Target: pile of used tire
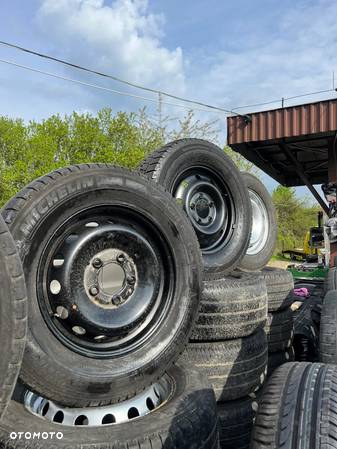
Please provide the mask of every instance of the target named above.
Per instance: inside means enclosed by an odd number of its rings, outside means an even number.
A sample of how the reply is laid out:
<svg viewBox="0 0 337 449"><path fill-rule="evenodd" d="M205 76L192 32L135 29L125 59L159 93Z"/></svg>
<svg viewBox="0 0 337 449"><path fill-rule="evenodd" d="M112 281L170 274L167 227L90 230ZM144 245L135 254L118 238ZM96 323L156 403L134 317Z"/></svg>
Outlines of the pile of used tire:
<svg viewBox="0 0 337 449"><path fill-rule="evenodd" d="M7 448L52 448L185 449L248 448L260 390L267 376L278 365L291 359L292 323L289 294L293 286L290 275L283 270L265 268L274 250L277 232L274 209L268 192L256 177L240 172L221 149L203 140L183 139L172 143L152 153L141 165L136 173L104 164L77 165L57 170L32 182L5 205L2 215L13 237L0 224L0 255L7 268L0 274L1 296L1 351L0 374L3 385L0 396L0 443ZM20 367L28 313L28 328L19 379L10 399ZM27 300L20 259L26 280Z"/></svg>

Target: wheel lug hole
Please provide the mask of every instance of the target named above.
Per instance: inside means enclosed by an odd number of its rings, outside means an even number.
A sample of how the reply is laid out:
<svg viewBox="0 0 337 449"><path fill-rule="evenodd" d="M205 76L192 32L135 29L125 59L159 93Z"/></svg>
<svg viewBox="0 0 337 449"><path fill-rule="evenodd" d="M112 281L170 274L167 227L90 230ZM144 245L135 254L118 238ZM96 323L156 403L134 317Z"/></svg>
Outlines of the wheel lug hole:
<svg viewBox="0 0 337 449"><path fill-rule="evenodd" d="M123 254L119 254L117 257L117 262L121 264L124 263L125 259L125 256Z"/></svg>
<svg viewBox="0 0 337 449"><path fill-rule="evenodd" d="M97 286L93 286L91 287L90 287L89 291L90 295L94 296L98 295L99 291L98 287Z"/></svg>
<svg viewBox="0 0 337 449"><path fill-rule="evenodd" d="M122 299L121 296L117 295L112 298L112 302L116 305L120 305L122 303Z"/></svg>
<svg viewBox="0 0 337 449"><path fill-rule="evenodd" d="M190 209L193 210L195 209L195 204L193 203L190 204Z"/></svg>
<svg viewBox="0 0 337 449"><path fill-rule="evenodd" d="M214 205L214 202L212 201L210 201L208 205L211 209Z"/></svg>
<svg viewBox="0 0 337 449"><path fill-rule="evenodd" d="M97 269L101 268L103 264L101 260L102 259L97 258L95 259L94 259L92 263L93 267Z"/></svg>
<svg viewBox="0 0 337 449"><path fill-rule="evenodd" d="M208 217L208 222L211 223L212 221L212 217Z"/></svg>
<svg viewBox="0 0 337 449"><path fill-rule="evenodd" d="M127 279L128 284L133 285L135 284L136 280L135 276L131 275L132 276L128 276Z"/></svg>

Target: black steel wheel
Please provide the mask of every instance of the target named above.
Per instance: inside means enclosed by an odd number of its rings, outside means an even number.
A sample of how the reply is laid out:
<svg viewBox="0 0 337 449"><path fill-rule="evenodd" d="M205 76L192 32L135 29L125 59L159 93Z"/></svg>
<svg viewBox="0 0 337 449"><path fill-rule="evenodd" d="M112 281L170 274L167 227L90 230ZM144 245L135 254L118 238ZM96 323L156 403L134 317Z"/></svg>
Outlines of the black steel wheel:
<svg viewBox="0 0 337 449"><path fill-rule="evenodd" d="M30 317L28 343L21 375L23 382L39 394L65 405L87 405L113 402L134 395L160 376L175 359L186 343L195 318L200 292L200 256L196 237L186 217L168 194L139 176L114 167L93 165L72 167L55 172L34 182L9 203L3 212L21 251L30 297Z"/></svg>
<svg viewBox="0 0 337 449"><path fill-rule="evenodd" d="M240 173L232 162L220 148L206 141L198 139L183 139L171 143L156 151L143 161L138 170L156 182L164 186L184 209L197 234L203 257L206 279L213 279L220 278L232 271L240 262L248 247L251 228L251 206L247 189Z"/></svg>

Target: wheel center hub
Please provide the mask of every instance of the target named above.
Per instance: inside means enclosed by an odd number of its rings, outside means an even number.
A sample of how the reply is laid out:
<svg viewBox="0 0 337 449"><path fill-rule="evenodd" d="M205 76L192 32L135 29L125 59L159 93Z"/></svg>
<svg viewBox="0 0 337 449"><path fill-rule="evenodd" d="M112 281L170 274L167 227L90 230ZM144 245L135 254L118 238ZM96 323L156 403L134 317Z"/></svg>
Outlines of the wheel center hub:
<svg viewBox="0 0 337 449"><path fill-rule="evenodd" d="M192 197L190 201L189 208L189 212L194 220L198 225L205 226L210 226L214 221L216 217L216 209L214 206L214 202L212 198L209 194L202 192L196 192Z"/></svg>
<svg viewBox="0 0 337 449"><path fill-rule="evenodd" d="M116 249L106 249L95 255L91 260L85 270L84 279L84 285L88 298L97 305L106 308L114 308L120 306L128 300L135 290L137 281L136 272L136 267L132 259L126 253Z"/></svg>
<svg viewBox="0 0 337 449"><path fill-rule="evenodd" d="M125 282L126 273L123 267L115 262L111 262L103 266L98 272L98 286L100 291L102 291L106 294L112 296L117 293L121 290Z"/></svg>
<svg viewBox="0 0 337 449"><path fill-rule="evenodd" d="M203 219L204 219L209 216L210 210L209 204L207 200L203 198L199 199L198 198L196 205L196 211L199 217L200 217Z"/></svg>

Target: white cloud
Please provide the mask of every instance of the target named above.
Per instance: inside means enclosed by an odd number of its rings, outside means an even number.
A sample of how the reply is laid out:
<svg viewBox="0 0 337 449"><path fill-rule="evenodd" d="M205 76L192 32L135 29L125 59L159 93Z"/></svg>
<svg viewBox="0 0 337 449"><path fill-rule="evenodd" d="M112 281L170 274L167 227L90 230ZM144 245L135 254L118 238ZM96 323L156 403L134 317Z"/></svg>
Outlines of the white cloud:
<svg viewBox="0 0 337 449"><path fill-rule="evenodd" d="M235 51L222 51L217 54L201 59L198 67L190 66L189 80L192 85L191 91L196 91L196 85L201 87L197 90L202 93L204 99L215 103L233 107L241 105L276 99L322 89L329 89L331 85L332 71L337 71L337 29L336 25L337 11L337 2L333 0L322 0L312 4L305 2L298 2L288 10L287 14L281 15L271 24L269 29L256 29L253 35L245 35L246 45L240 35L241 48L236 45ZM322 99L324 95L307 98L297 99L296 102ZM227 39L235 41L237 36L229 34ZM330 97L334 93L329 93L324 97Z"/></svg>
<svg viewBox="0 0 337 449"><path fill-rule="evenodd" d="M49 41L57 42L58 46L63 46L61 54L65 54L74 61L84 62L88 65L104 70L137 83L180 92L184 92L184 73L182 49L178 48L171 50L164 47L161 42L164 19L162 15L155 15L148 12L148 0L116 0L107 5L101 0L42 0L37 16L39 26L48 37Z"/></svg>

